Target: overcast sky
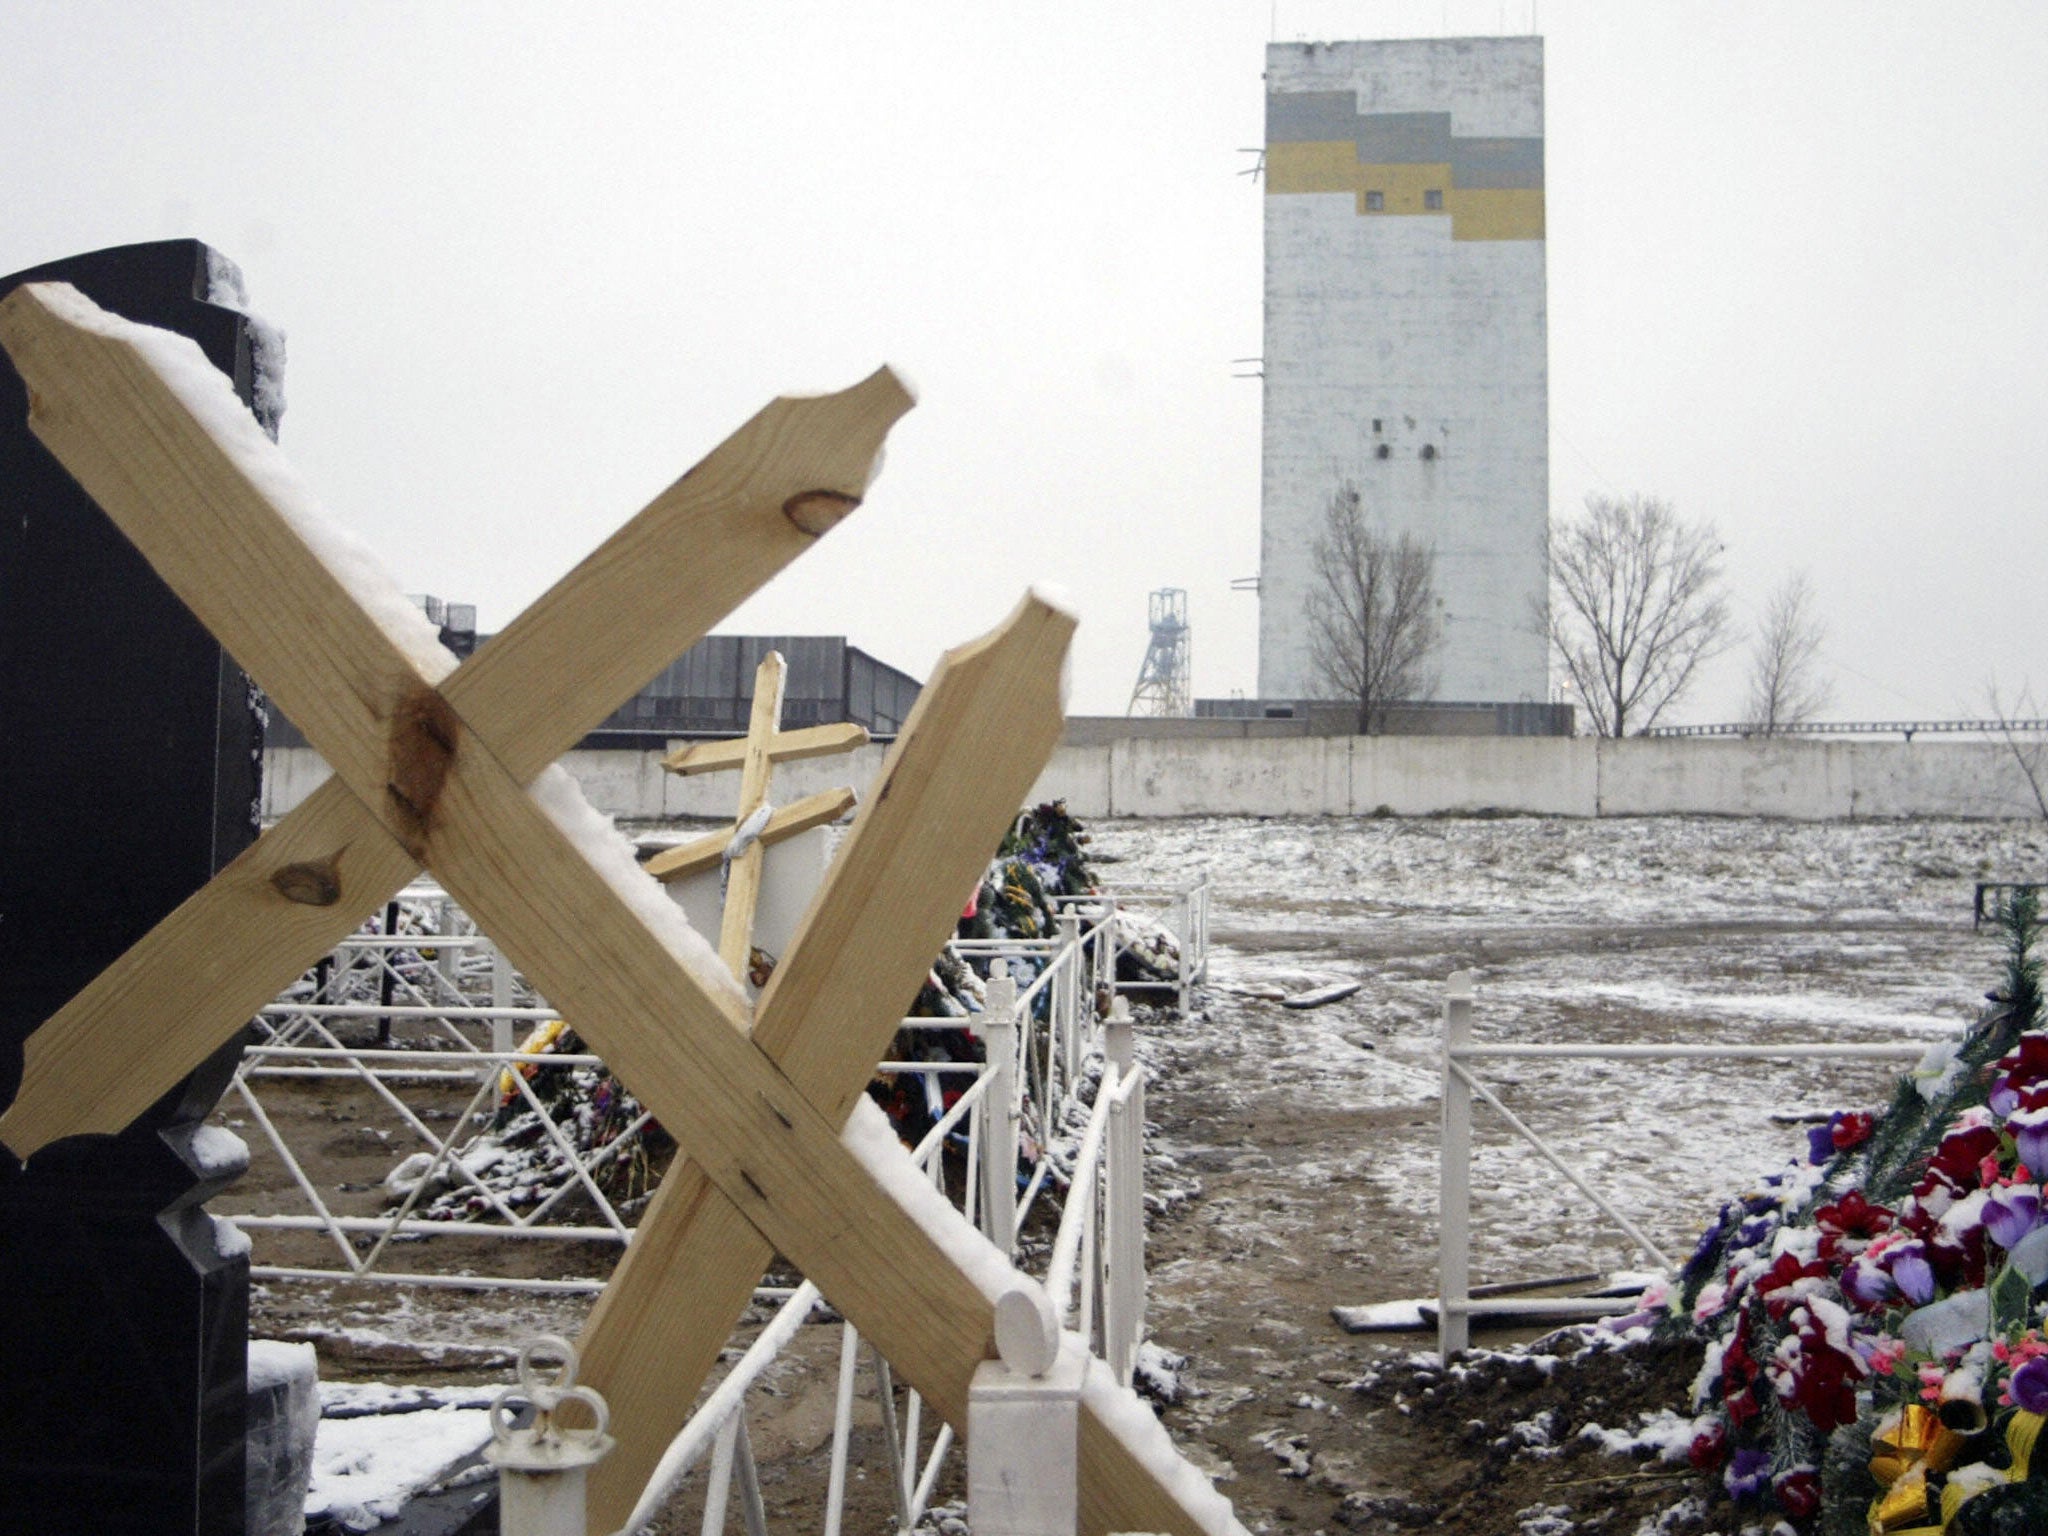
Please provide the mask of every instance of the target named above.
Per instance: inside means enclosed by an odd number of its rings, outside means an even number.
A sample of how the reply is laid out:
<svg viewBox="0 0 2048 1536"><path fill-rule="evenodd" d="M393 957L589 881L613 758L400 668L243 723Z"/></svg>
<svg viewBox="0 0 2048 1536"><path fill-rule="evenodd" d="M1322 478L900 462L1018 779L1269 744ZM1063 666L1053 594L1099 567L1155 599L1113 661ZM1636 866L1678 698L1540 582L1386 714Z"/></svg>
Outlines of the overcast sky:
<svg viewBox="0 0 2048 1536"><path fill-rule="evenodd" d="M1123 4L223 4L8 0L0 6L0 274L100 246L193 234L242 264L255 308L290 334L283 445L332 512L377 543L405 588L475 602L494 630L770 396L846 385L888 360L920 390L867 506L722 628L838 634L914 674L1001 614L1030 580L1063 582L1081 605L1071 708L1122 713L1144 649L1147 591L1187 588L1198 695L1255 689L1255 599L1228 588L1258 563L1259 384L1232 377L1261 347L1261 198L1245 171L1262 136L1266 41L1541 31L1546 38L1552 513L1597 492L1651 491L1718 525L1744 626L1785 571L1810 566L1828 622L1839 717L1979 713L1988 678L2046 693L2048 146L2042 131L2048 14L2030 4L1651 3L1647 0L1320 0ZM1743 657L1724 660L1681 716L1731 719L1740 709Z"/></svg>

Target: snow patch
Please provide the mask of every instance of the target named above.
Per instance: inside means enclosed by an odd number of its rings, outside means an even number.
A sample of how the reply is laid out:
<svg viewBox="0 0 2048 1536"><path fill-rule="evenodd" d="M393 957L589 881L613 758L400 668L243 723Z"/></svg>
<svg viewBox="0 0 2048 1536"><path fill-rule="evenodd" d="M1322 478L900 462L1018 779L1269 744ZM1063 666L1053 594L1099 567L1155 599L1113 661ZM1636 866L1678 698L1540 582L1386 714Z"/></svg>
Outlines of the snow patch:
<svg viewBox="0 0 2048 1536"><path fill-rule="evenodd" d="M1024 1276L947 1199L914 1164L883 1110L864 1094L856 1102L841 1135L842 1143L991 1305L1008 1289L1038 1284Z"/></svg>
<svg viewBox="0 0 2048 1536"><path fill-rule="evenodd" d="M1090 1357L1082 1391L1082 1406L1103 1425L1209 1536L1250 1536L1238 1521L1228 1500L1179 1452L1153 1412L1131 1390L1118 1384L1105 1362Z"/></svg>
<svg viewBox="0 0 2048 1536"><path fill-rule="evenodd" d="M708 989L718 993L742 1015L750 1008L743 991L708 941L693 928L679 905L639 865L633 845L611 820L591 808L573 777L559 765L551 766L533 782L530 792L540 808L658 941Z"/></svg>
<svg viewBox="0 0 2048 1536"><path fill-rule="evenodd" d="M306 1505L307 1519L330 1518L353 1532L366 1531L397 1515L414 1495L450 1480L459 1467L476 1455L491 1437L489 1409L442 1407L419 1412L338 1419L323 1418L315 1441L313 1478ZM482 1466L458 1481L480 1480L491 1473Z"/></svg>

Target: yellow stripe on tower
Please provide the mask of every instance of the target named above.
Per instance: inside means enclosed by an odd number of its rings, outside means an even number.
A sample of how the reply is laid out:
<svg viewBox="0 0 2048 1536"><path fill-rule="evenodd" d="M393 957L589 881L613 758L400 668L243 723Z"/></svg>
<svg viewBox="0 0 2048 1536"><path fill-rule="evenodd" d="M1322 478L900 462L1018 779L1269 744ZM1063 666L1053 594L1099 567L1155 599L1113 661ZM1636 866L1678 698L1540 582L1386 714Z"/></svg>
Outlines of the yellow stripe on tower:
<svg viewBox="0 0 2048 1536"><path fill-rule="evenodd" d="M1272 143L1267 146L1264 170L1268 195L1343 193L1353 194L1359 216L1448 216L1455 241L1538 240L1545 239L1545 202L1542 188L1457 188L1453 183L1453 167L1448 163L1359 163L1353 140ZM1427 207L1427 192L1441 192L1441 209ZM1368 193L1380 193L1380 207L1368 207Z"/></svg>

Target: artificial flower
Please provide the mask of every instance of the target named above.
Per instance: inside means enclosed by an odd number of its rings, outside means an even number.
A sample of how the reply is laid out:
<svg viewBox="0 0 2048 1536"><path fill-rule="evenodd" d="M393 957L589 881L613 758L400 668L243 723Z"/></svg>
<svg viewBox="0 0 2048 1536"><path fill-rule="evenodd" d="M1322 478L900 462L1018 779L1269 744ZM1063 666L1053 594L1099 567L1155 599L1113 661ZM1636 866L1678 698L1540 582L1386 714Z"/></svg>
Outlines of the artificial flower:
<svg viewBox="0 0 2048 1536"><path fill-rule="evenodd" d="M2048 1356L2038 1355L2027 1360L2012 1372L2004 1399L2027 1413L2048 1414Z"/></svg>
<svg viewBox="0 0 2048 1536"><path fill-rule="evenodd" d="M1735 1451L1724 1473L1724 1485L1731 1497L1738 1500L1753 1497L1758 1494L1769 1480L1771 1460L1769 1452L1746 1447Z"/></svg>
<svg viewBox="0 0 2048 1536"><path fill-rule="evenodd" d="M1983 1220L1988 1236L2002 1249L2011 1250L2029 1233L2048 1222L2048 1211L2044 1211L2041 1189L2033 1184L2009 1184L1993 1190L1986 1196L1983 1208Z"/></svg>

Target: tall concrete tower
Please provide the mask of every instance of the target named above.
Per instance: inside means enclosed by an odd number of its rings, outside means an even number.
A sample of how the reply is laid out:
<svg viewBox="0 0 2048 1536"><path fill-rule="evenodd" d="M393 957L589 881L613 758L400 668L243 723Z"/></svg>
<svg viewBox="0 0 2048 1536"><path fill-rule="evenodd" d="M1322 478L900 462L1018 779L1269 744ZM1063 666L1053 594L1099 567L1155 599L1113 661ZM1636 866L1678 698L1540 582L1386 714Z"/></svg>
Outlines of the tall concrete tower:
<svg viewBox="0 0 2048 1536"><path fill-rule="evenodd" d="M1330 499L1346 484L1357 487L1369 520L1390 534L1408 532L1434 546L1445 641L1436 657L1441 701L1544 701L1548 647L1532 616L1545 599L1548 510L1546 312L1542 40L1533 38L1273 44L1267 49L1264 390L1259 692L1267 700L1325 695L1310 665L1306 607L1312 584L1312 548Z"/></svg>

